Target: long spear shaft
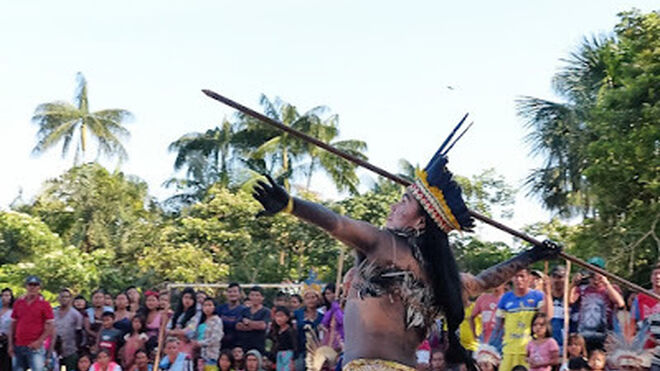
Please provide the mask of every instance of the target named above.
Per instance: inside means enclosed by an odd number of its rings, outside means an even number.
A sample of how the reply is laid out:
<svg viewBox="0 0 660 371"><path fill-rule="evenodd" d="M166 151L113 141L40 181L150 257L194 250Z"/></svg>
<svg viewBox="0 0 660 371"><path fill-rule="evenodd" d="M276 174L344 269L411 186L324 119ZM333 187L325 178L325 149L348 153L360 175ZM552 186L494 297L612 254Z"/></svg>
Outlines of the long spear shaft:
<svg viewBox="0 0 660 371"><path fill-rule="evenodd" d="M393 174L368 162L339 150L328 144L308 135L283 124L275 120L208 89L203 89L202 92L208 96L229 106L245 114L288 133L303 140L311 143L346 160L370 170L388 179L405 186L409 186L411 182L403 178ZM643 293L660 301L660 296L651 291L611 273L603 269L564 252L560 252L559 256L577 265L594 272L600 274L625 286L635 291ZM473 210L469 210L470 215L479 220L494 227L530 243L534 245L541 245L542 242L524 233L514 229L483 215Z"/></svg>

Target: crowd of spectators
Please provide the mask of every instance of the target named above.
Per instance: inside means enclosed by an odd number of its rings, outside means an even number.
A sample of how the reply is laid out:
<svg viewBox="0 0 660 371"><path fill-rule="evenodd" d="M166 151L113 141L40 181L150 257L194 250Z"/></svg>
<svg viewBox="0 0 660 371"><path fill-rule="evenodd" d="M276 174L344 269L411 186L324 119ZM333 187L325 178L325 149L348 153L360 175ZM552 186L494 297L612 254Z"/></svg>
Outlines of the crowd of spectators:
<svg viewBox="0 0 660 371"><path fill-rule="evenodd" d="M152 371L156 361L159 369L177 371L305 371L306 343L311 339L335 351L340 357L325 364L324 369L340 368L343 343L343 302L337 299L335 287L329 284L323 291L307 285L300 294L280 291L265 304L264 290L257 286L245 290L235 283L229 284L218 298L188 287L172 295L169 291L141 290L133 286L113 295L101 289L94 291L89 300L66 289L60 290L55 308L40 295L41 283L38 277L30 276L25 280L26 294L15 300L11 289L2 290L0 314L0 371L59 369L86 371ZM465 298L466 316L458 331L460 340L482 371L620 370L627 371L649 369L660 370L660 352L653 354L660 332L660 303L645 294L623 294L620 288L600 274L575 273L567 286L567 270L562 266L554 266L547 275L527 269L520 270L510 282L476 298ZM445 364L446 337L442 319L438 319L430 334L417 351L417 368L421 371L439 371L462 366ZM660 295L660 263L651 275L654 291ZM589 263L604 267L603 259L592 258ZM564 306L564 287L568 288L569 307ZM567 358L562 357L565 335ZM570 316L565 328L564 313Z"/></svg>
<svg viewBox="0 0 660 371"><path fill-rule="evenodd" d="M459 329L460 342L470 351L482 370L522 371L527 370L541 371L562 370L640 370L647 369L660 370L660 347L655 352L656 339L660 338L660 305L657 300L644 294L626 293L604 276L581 271L568 278L565 266L553 266L548 275L538 271L523 269L516 274L509 284L497 288L476 298L465 298L466 319ZM654 293L660 294L660 263L650 275ZM604 268L605 262L601 257L593 257L588 263ZM568 305L564 305L565 287L568 287ZM567 356L564 362L563 353L565 335ZM569 316L566 328L564 318L566 312ZM441 343L437 350L441 354ZM431 364L433 371L438 370Z"/></svg>
<svg viewBox="0 0 660 371"><path fill-rule="evenodd" d="M340 349L343 345L343 314L339 305L335 300L335 287L329 284L324 291L307 286L302 296L279 291L272 301L272 308L264 306L264 291L257 285L245 291L236 283L230 283L220 299L188 287L174 294L168 291L140 290L134 286L113 295L101 289L94 291L88 299L63 287L59 292L57 305L51 305L41 294L41 280L31 275L25 282L26 295L15 300L12 290L7 288L2 291L2 304L0 310L0 370L23 370L134 371L151 371L157 361L158 369L176 371L230 371L262 371L305 370L306 332L314 332L314 339L325 339L323 343Z"/></svg>

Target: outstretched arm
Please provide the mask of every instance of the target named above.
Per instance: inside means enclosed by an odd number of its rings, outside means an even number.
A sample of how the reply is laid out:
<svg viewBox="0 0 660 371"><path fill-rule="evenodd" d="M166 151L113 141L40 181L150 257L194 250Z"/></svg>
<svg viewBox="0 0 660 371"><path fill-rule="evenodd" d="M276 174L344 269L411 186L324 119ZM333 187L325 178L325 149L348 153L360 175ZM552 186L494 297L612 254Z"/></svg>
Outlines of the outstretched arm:
<svg viewBox="0 0 660 371"><path fill-rule="evenodd" d="M257 215L273 215L281 211L287 211L301 219L325 230L337 239L365 254L370 253L379 243L380 239L384 238L385 233L368 223L354 220L336 213L322 205L290 196L285 189L274 181L271 177L267 176L270 185L260 180L254 190L253 195L265 209Z"/></svg>
<svg viewBox="0 0 660 371"><path fill-rule="evenodd" d="M472 297L477 296L487 290L501 285L509 280L520 270L539 260L551 258L557 254L561 249L559 246L549 241L544 241L542 245L538 245L530 249L519 254L513 258L489 268L474 276L468 273L462 273L461 278L464 290Z"/></svg>

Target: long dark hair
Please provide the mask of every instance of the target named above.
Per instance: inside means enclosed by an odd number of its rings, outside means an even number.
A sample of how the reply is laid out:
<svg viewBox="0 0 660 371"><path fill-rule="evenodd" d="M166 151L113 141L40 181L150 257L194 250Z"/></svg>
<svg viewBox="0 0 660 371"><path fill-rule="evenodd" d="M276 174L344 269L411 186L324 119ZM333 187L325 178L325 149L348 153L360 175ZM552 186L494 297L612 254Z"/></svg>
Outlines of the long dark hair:
<svg viewBox="0 0 660 371"><path fill-rule="evenodd" d="M180 316L183 315L181 323L184 328L188 322L196 313L196 296L195 291L191 288L188 287L183 290L181 295L179 298L178 306L174 315L172 319L171 329L175 329L177 323ZM193 299L193 304L184 313L183 298L187 294L191 295L192 301Z"/></svg>
<svg viewBox="0 0 660 371"><path fill-rule="evenodd" d="M204 312L202 307L200 321L199 320L199 325L200 325L206 322L207 316ZM206 303L208 301L212 302L215 308L217 309L218 306L216 302L213 298L209 297L206 297L203 302L204 303ZM215 310L214 313L212 314L215 314Z"/></svg>
<svg viewBox="0 0 660 371"><path fill-rule="evenodd" d="M4 294L5 292L9 292L10 296L11 300L10 298L9 308L13 308L13 306L15 299L13 293L13 291L9 288L3 288L0 294Z"/></svg>
<svg viewBox="0 0 660 371"><path fill-rule="evenodd" d="M425 216L425 231L415 238L423 259L422 267L430 282L434 297L435 304L445 315L447 322L449 347L445 353L448 363L466 363L468 370L473 363L465 348L461 345L456 333L464 317L464 307L462 295L462 285L457 264L450 247L447 234L441 230L429 215L420 207L420 212Z"/></svg>

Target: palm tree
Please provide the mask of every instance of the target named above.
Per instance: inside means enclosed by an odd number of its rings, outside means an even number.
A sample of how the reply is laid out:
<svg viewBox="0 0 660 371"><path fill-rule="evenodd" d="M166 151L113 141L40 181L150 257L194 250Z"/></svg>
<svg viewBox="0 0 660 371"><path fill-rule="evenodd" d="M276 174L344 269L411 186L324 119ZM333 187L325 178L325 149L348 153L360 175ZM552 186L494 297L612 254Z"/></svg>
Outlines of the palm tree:
<svg viewBox="0 0 660 371"><path fill-rule="evenodd" d="M184 167L187 167L187 177L192 179L202 180L205 175L212 180L212 184L218 181L226 185L230 180L230 169L231 141L234 129L232 124L228 120L224 119L220 127L210 129L203 133L190 133L181 137L169 145L168 150L177 153L173 169L177 171Z"/></svg>
<svg viewBox="0 0 660 371"><path fill-rule="evenodd" d="M289 181L294 175L294 162L303 155L305 147L303 142L291 136L287 133L266 126L253 118L239 114L239 123L240 129L236 134L234 142L237 147L246 157L245 164L257 172L266 172L275 178L284 182L285 186L289 189ZM297 111L296 107L277 98L273 101L263 94L259 100L265 115L295 129L299 130L305 126L308 119L317 112L326 110L322 107L316 107L302 115Z"/></svg>
<svg viewBox="0 0 660 371"><path fill-rule="evenodd" d="M588 129L587 123L590 118L590 113L596 102L601 88L612 83L612 65L607 46L613 40L606 38L585 39L576 51L564 60L565 65L553 78L553 89L566 101L558 102L527 96L517 99L517 114L526 120L525 125L530 131L526 139L531 145L531 154L545 156L545 166L532 170L525 183L530 187L530 193L540 195L546 207L565 215L571 215L580 210L585 217L591 210L591 202L587 182L582 172L588 165L584 151L588 143L595 139Z"/></svg>
<svg viewBox="0 0 660 371"><path fill-rule="evenodd" d="M306 156L309 158L309 162L306 166L305 174L306 178L306 187L309 191L312 177L319 167L332 179L334 184L338 191L348 191L352 194L358 194L357 186L359 185L359 179L355 173L356 165L348 161L326 151L310 143L304 143ZM307 120L302 121L301 130L310 135L348 154L366 161L368 157L363 153L367 148L366 142L358 140L349 140L333 141L339 135L338 122L338 115L333 115L323 120L315 113L308 115Z"/></svg>
<svg viewBox="0 0 660 371"><path fill-rule="evenodd" d="M72 141L77 134L79 141L76 147L76 154L74 162L81 156L84 163L86 152L88 148L88 133L96 139L98 146L98 155L104 154L109 157L117 156L121 162L128 157L125 149L120 141L129 137L130 133L122 124L133 117L129 111L121 109L109 109L93 112L89 111L87 83L82 73L77 73L78 84L75 95L74 104L60 101L40 104L35 110L32 120L40 126L37 134L38 142L32 153L39 155L62 142L62 157L67 154Z"/></svg>

